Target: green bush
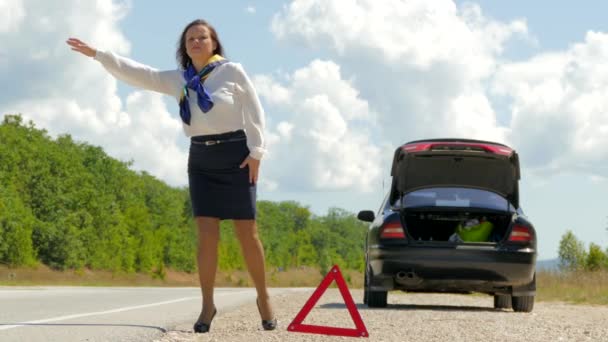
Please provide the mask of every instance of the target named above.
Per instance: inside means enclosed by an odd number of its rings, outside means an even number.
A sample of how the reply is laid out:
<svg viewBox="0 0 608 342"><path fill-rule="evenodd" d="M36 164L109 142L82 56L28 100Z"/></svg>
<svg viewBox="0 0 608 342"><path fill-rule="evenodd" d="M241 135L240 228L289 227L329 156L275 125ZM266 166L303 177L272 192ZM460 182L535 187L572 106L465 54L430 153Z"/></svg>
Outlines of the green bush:
<svg viewBox="0 0 608 342"><path fill-rule="evenodd" d="M197 231L191 215L191 206L187 189L171 187L145 172L136 172L130 169L131 163L116 160L108 156L102 148L75 141L68 135L62 135L53 140L44 130L37 129L32 122L24 123L20 115L5 115L0 128L0 262L11 265L35 265L38 261L56 269L80 269L85 268L109 270L116 272L141 272L164 278L167 268L182 271L192 272L196 270ZM279 202L259 201L257 222L259 234L264 244L267 266L286 269L303 266L320 267L324 275L333 264L339 264L341 268L363 270L363 249L367 228L354 215L338 208L331 208L325 216L314 216L308 208L292 201ZM221 240L219 248L219 268L223 270L245 270L245 266L238 240L230 223L224 220L221 224Z"/></svg>
<svg viewBox="0 0 608 342"><path fill-rule="evenodd" d="M567 271L591 271L608 270L608 248L605 253L598 244L592 243L589 246L589 250L585 251L584 244L579 240L576 237L572 231L567 231L562 237L559 248L560 269Z"/></svg>

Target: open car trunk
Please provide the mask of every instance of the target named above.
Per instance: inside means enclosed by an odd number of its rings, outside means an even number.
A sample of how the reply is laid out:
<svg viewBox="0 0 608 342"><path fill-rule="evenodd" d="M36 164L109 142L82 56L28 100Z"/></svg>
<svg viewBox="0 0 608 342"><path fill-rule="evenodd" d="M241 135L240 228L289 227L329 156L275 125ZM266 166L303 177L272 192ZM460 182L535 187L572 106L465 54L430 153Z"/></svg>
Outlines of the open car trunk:
<svg viewBox="0 0 608 342"><path fill-rule="evenodd" d="M421 188L436 187L465 187L482 189L494 192L506 198L515 208L519 208L518 181L520 177L518 157L515 152L506 155L466 149L460 150L453 146L448 150L441 149L437 150L432 149L416 152L408 152L407 146L396 149L391 172L393 178L391 202L403 195ZM468 142L463 145L468 148ZM439 147L443 146L438 143Z"/></svg>
<svg viewBox="0 0 608 342"><path fill-rule="evenodd" d="M405 209L401 210L401 218L402 224L407 234L415 241L428 241L460 243L498 243L504 238L509 227L513 213L495 213L484 211L466 211L434 208L432 211L421 209Z"/></svg>

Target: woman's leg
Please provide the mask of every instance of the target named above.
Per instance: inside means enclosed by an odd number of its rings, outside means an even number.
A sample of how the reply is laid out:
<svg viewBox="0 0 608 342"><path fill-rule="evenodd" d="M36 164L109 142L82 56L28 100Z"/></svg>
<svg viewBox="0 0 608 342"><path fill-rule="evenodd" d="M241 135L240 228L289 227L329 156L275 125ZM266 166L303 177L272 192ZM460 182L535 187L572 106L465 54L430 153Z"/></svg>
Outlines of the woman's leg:
<svg viewBox="0 0 608 342"><path fill-rule="evenodd" d="M211 217L196 217L196 221L198 228L198 258L197 256L199 278L202 294L202 309L198 320L207 324L211 319L215 308L213 296L214 292L214 284L216 275L218 260L218 247L220 230L219 229L219 219Z"/></svg>
<svg viewBox="0 0 608 342"><path fill-rule="evenodd" d="M269 320L274 318L274 314L270 302L269 294L266 285L264 252L262 244L258 237L257 226L255 220L234 220L236 235L239 240L244 258L248 268L249 273L253 280L256 288L261 318L264 320Z"/></svg>

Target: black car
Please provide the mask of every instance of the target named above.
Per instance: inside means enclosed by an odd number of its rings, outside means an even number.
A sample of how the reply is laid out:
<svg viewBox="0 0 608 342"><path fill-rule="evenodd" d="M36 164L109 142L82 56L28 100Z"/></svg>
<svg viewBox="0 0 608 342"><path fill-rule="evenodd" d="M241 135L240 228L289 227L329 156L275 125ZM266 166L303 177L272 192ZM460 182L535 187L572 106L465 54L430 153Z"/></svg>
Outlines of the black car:
<svg viewBox="0 0 608 342"><path fill-rule="evenodd" d="M494 308L509 308L521 312L530 312L533 308L536 289L535 266L537 253L535 228L524 215L519 203L519 187L520 171L518 155L512 148L498 143L466 139L435 139L414 141L402 145L395 151L391 171L392 181L391 188L376 216L372 210L359 211L358 218L371 223L367 234L365 255L366 259L364 302L370 307L386 307L388 291L465 293L478 292L494 295Z"/></svg>

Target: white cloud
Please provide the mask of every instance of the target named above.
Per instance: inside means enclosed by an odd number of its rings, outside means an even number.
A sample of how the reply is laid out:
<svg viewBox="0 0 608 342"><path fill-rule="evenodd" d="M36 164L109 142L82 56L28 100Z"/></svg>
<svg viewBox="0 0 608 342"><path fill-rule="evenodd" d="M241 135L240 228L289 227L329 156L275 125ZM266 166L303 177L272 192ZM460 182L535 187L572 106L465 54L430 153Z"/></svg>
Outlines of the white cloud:
<svg viewBox="0 0 608 342"><path fill-rule="evenodd" d="M426 1L372 0L293 0L273 17L272 30L278 40L312 48L320 55L329 54L350 74L357 75L352 84L378 113L377 122L382 135L394 146L409 140L444 137L462 137L498 141L512 145L520 151L524 166L545 175L557 172L580 172L606 175L608 155L608 65L608 34L589 31L584 42L574 45L566 51L540 54L522 62L509 62L502 57L507 40L517 37L532 45L536 40L529 36L525 20L499 21L486 17L477 4L466 4L459 7L451 0Z"/></svg>
<svg viewBox="0 0 608 342"><path fill-rule="evenodd" d="M294 0L273 18L272 31L279 40L306 44L319 51L336 54L343 68L356 75L353 85L374 107L379 114L377 119L382 135L394 146L416 139L444 137L465 137L507 142L509 128L498 122L497 115L485 88L487 80L494 74L506 41L513 36L527 37L526 21L520 20L504 23L485 18L478 5L469 4L459 8L451 1L346 0L334 1L310 0Z"/></svg>
<svg viewBox="0 0 608 342"><path fill-rule="evenodd" d="M286 139L284 140L289 141L291 138L294 125L288 122L283 121L276 125L276 127L277 131L281 138Z"/></svg>
<svg viewBox="0 0 608 342"><path fill-rule="evenodd" d="M343 56L353 53L373 55L375 61L427 69L435 63L448 62L458 65L468 74L478 77L489 74L495 62L493 56L501 52L503 43L514 34L527 34L527 27L525 22L519 20L506 24L486 19L482 14L479 5L469 4L459 10L451 0L428 1L424 0L405 1L397 0L338 0L334 1L314 0L294 0L273 18L272 30L279 39L294 39L318 48L329 46Z"/></svg>
<svg viewBox="0 0 608 342"><path fill-rule="evenodd" d="M555 172L567 170L591 173L599 172L606 175L608 155L608 87L608 67L604 64L608 57L608 34L592 32L588 32L584 42L575 44L566 51L543 54L524 62L502 65L493 82L493 89L498 95L510 97L512 104L512 131L510 139L521 149L526 152L523 156L526 163L542 172Z"/></svg>
<svg viewBox="0 0 608 342"><path fill-rule="evenodd" d="M277 124L270 124L267 129L269 133L268 146L270 152L266 158L265 177L274 185L273 189L287 191L334 190L368 191L377 184L380 176L381 158L380 149L371 137L368 127L374 125L372 114L366 101L361 98L350 82L342 78L339 66L330 61L313 60L307 67L296 70L284 80L276 80L269 75L255 77L256 87L261 97L268 106L267 112ZM276 89L284 89L278 94L282 101L275 100ZM292 94L287 97L280 94Z"/></svg>
<svg viewBox="0 0 608 342"><path fill-rule="evenodd" d="M247 10L245 11L251 14L255 14L256 12L256 8L254 6L250 5L248 6L247 6L245 10Z"/></svg>
<svg viewBox="0 0 608 342"><path fill-rule="evenodd" d="M21 26L24 21L26 14L24 6L23 1L17 0L0 0L0 35L17 31Z"/></svg>
<svg viewBox="0 0 608 342"><path fill-rule="evenodd" d="M513 38L530 39L524 19L502 22L485 17L478 5L470 4L458 7L452 1L294 0L273 18L272 31L278 39L313 49L320 58L286 75L268 74L255 76L254 81L267 109L269 154L264 159L261 187L268 190L368 190L378 183L381 168L387 168L394 147L410 140L441 137L467 137L506 142L520 150L523 166L533 168L541 175L561 171L585 172L596 181L607 177L608 142L608 39L605 33L589 32L584 41L561 52L545 53L517 63L505 61L502 55L506 42ZM69 132L76 139L102 146L112 155L125 160L134 160L134 165L176 185L184 185L186 152L177 145L184 141L175 108L167 108L160 95L134 91L124 102L117 94L117 82L96 62L70 51L64 40L74 34L93 45L125 55L129 54L130 44L117 26L129 10L128 2L105 0L83 1L0 0L0 35L2 42L0 69L4 80L11 80L0 93L1 114L19 111L53 134Z"/></svg>
<svg viewBox="0 0 608 342"><path fill-rule="evenodd" d="M68 133L75 139L102 146L109 155L122 160L132 160L135 169L144 170L174 185L183 185L187 182L186 171L186 153L179 146L179 141L184 139L179 120L175 114L170 114L160 95L147 92L134 92L123 102L117 94L117 81L106 72L98 62L70 50L65 41L74 35L98 48L111 50L128 56L129 43L118 28L118 23L126 14L129 8L127 3L104 0L85 2L74 0L58 1L26 0L19 3L32 21L3 36L2 50L12 51L0 57L0 70L11 82L10 87L5 86L0 94L1 114L21 112L26 119L32 119L38 127L46 129L52 135Z"/></svg>
<svg viewBox="0 0 608 342"><path fill-rule="evenodd" d="M256 86L257 91L262 93L269 94L273 95L266 98L267 103L274 105L286 104L290 102L291 95L288 89L274 82L273 78L271 76L263 75L256 75L254 79Z"/></svg>
<svg viewBox="0 0 608 342"><path fill-rule="evenodd" d="M120 139L113 143L113 155L127 159L135 150L137 158L134 166L138 169L151 172L156 176L172 184L187 184L186 170L187 160L187 151L180 147L178 142L184 139L181 121L175 119L175 113L169 112L160 94L145 91L143 92L135 92L129 95L126 102L126 109L132 124L126 125L120 137L113 137ZM127 145L131 151L124 149ZM132 134L125 134L127 130Z"/></svg>

